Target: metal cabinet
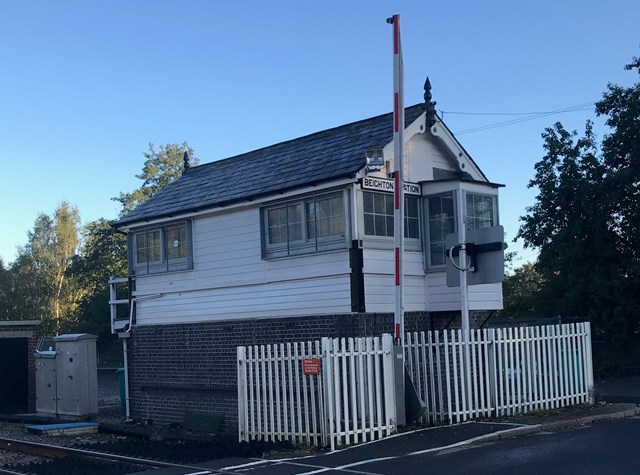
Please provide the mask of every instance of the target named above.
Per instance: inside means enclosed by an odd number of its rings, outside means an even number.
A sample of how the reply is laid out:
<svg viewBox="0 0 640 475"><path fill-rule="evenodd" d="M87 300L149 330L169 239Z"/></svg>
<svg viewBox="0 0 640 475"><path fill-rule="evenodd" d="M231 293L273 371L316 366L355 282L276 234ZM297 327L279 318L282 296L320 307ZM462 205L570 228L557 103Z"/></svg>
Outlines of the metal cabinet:
<svg viewBox="0 0 640 475"><path fill-rule="evenodd" d="M40 352L36 355L37 379L36 391L37 413L56 415L65 418L85 418L98 413L98 395L97 378L96 335L86 334L67 334L58 336L53 339L55 346L55 351Z"/></svg>
<svg viewBox="0 0 640 475"><path fill-rule="evenodd" d="M36 376L36 410L39 414L57 416L57 387L56 364L56 351L43 351L35 354Z"/></svg>

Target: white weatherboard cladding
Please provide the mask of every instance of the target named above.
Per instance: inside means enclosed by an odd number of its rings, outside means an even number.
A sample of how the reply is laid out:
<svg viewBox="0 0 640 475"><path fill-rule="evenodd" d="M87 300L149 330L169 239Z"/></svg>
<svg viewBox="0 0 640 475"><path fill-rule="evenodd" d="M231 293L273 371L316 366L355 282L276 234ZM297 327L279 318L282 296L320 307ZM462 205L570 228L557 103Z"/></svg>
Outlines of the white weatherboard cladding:
<svg viewBox="0 0 640 475"><path fill-rule="evenodd" d="M460 287L447 287L446 282L446 276L444 272L438 272L436 273L428 273L426 279L427 301L427 311L445 311L460 310ZM502 284L469 285L469 306L470 310L497 310L503 308L502 289Z"/></svg>
<svg viewBox="0 0 640 475"><path fill-rule="evenodd" d="M157 299L139 302L137 322L141 325L150 325L203 322L236 318L249 318L306 315L332 313L349 313L350 307L349 276L338 276L324 278L272 283L250 286L210 289L166 295Z"/></svg>
<svg viewBox="0 0 640 475"><path fill-rule="evenodd" d="M364 263L364 279L366 308L367 312L393 312L395 303L395 284L393 251L377 249L363 249ZM405 311L425 311L425 292L424 273L421 252L412 252L406 251L405 256L404 270L405 274Z"/></svg>
<svg viewBox="0 0 640 475"><path fill-rule="evenodd" d="M348 250L299 256L294 258L263 260L261 252L260 211L256 206L193 220L193 249L194 271L143 276L137 277L136 296L162 294L156 298L139 302L137 309L137 323L141 325L185 323L236 318L302 315L326 313L346 313L351 311Z"/></svg>
<svg viewBox="0 0 640 475"><path fill-rule="evenodd" d="M408 169L405 174L411 182L420 182L433 180L433 168L438 168L451 171L456 171L457 167L455 162L449 153L441 146L435 142L433 137L425 134L417 134L408 142L406 148L408 156Z"/></svg>
<svg viewBox="0 0 640 475"><path fill-rule="evenodd" d="M347 249L278 259L263 259L262 254L260 205L266 204L262 202L196 217L193 222L193 271L138 276L136 296L155 296L138 303L137 322L141 325L185 323L240 318L351 313L349 253ZM424 114L407 127L405 154L405 180L415 183L423 183L422 192L427 195L449 190L452 182L432 182L434 169L458 171L458 159L464 159L469 165L466 170L475 180L486 180L445 128L438 137L424 130ZM386 239L368 237L363 234L362 192L356 184L354 190L356 199L352 200L353 237L363 240L365 302L367 312L393 312L395 299L394 258ZM460 290L446 286L444 271L425 273L420 244L410 243L404 254L405 311L448 311L460 309ZM472 286L468 289L470 310L486 310L503 308L501 284ZM393 142L384 147L384 159L393 163ZM387 178L392 166L366 175L370 177ZM472 191L476 185L467 182L466 187Z"/></svg>
<svg viewBox="0 0 640 475"><path fill-rule="evenodd" d="M445 170L454 171L458 170L457 162L451 151L447 150L440 141L428 133L421 133L412 124L413 134L408 134L410 138L406 138L405 149L404 175L405 181L416 183L433 180L433 167ZM385 160L390 163L390 171L393 170L393 142L385 147ZM386 169L383 166L379 171L366 174L370 177L383 178L388 178ZM418 119L424 121L424 116Z"/></svg>

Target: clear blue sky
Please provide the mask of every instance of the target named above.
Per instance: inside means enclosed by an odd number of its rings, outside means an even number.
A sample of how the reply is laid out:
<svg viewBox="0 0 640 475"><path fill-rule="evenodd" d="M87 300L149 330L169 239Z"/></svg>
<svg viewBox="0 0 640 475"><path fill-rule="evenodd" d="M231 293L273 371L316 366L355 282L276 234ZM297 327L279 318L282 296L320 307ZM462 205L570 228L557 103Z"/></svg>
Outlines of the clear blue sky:
<svg viewBox="0 0 640 475"><path fill-rule="evenodd" d="M438 109L454 133L515 118L510 116L463 116L448 112L479 112L510 113L555 110L599 100L608 82L630 85L638 78L622 69L640 50L640 1L628 0L439 2L415 1L195 1L183 0L37 1L4 1L0 7L0 203L0 257L11 263L39 212L50 213L63 199L78 207L84 223L101 217L115 218L119 207L109 198L136 188L148 143L161 144L188 141L204 163L342 124L391 111L392 74L391 27L384 20L395 12L401 15L406 105L421 102L424 78L429 75ZM511 239L517 232L518 219L533 202L534 192L525 188L542 153L541 131L559 119L570 129L582 129L586 119L595 116L590 110L562 114L457 136L491 181L507 185L501 192L501 219ZM532 258L531 250L522 252L521 260Z"/></svg>

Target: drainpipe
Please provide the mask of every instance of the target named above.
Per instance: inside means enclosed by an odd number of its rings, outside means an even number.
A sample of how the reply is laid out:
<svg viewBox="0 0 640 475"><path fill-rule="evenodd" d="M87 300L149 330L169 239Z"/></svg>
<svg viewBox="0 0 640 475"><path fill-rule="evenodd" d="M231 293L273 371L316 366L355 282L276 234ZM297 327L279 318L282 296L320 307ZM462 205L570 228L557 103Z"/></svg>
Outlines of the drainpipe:
<svg viewBox="0 0 640 475"><path fill-rule="evenodd" d="M124 368L124 374L125 396L125 417L127 422L131 420L130 415L130 402L129 389L128 354L128 349L127 338L123 338L123 346Z"/></svg>
<svg viewBox="0 0 640 475"><path fill-rule="evenodd" d="M131 421L130 410L129 376L128 363L128 345L127 341L130 335L131 330L132 330L134 310L136 302L144 300L148 300L158 298L163 296L163 294L155 294L146 296L133 298L130 299L130 308L129 325L124 334L126 335L122 337L123 343L124 372L125 386L125 413L126 421Z"/></svg>

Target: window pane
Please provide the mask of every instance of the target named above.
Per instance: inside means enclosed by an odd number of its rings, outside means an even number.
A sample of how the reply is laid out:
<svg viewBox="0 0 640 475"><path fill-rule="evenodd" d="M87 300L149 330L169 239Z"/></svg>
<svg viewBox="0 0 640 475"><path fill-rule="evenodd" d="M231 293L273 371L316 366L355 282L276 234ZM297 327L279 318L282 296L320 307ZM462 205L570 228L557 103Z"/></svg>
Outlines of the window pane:
<svg viewBox="0 0 640 475"><path fill-rule="evenodd" d="M156 273L190 269L192 264L189 259L191 251L191 243L189 239L187 221L138 232L134 236L135 253L132 259L133 270L137 273Z"/></svg>
<svg viewBox="0 0 640 475"><path fill-rule="evenodd" d="M389 215L393 216L394 212L394 195L392 194L386 194L384 195L383 195L385 199L385 212L388 216Z"/></svg>
<svg viewBox="0 0 640 475"><path fill-rule="evenodd" d="M379 193L375 193L374 196L374 213L377 214L385 214L385 195Z"/></svg>
<svg viewBox="0 0 640 475"><path fill-rule="evenodd" d="M343 235L345 227L343 199L341 193L340 195L324 196L307 203L308 238L313 239L317 237L322 237Z"/></svg>
<svg viewBox="0 0 640 475"><path fill-rule="evenodd" d="M335 196L330 199L331 208L331 212L330 216L331 220L331 226L330 235L345 235L345 224L344 205L344 201L342 196Z"/></svg>
<svg viewBox="0 0 640 475"><path fill-rule="evenodd" d="M405 200L405 216L415 218L419 217L418 216L418 199L415 197L406 197Z"/></svg>
<svg viewBox="0 0 640 475"><path fill-rule="evenodd" d="M321 237L331 235L331 223L330 219L331 215L331 201L328 199L319 199L315 201L316 211L316 221L317 237Z"/></svg>
<svg viewBox="0 0 640 475"><path fill-rule="evenodd" d="M135 235L136 241L136 263L143 263L147 262L147 237L146 232L142 232Z"/></svg>
<svg viewBox="0 0 640 475"><path fill-rule="evenodd" d="M406 238L410 238L417 239L419 238L419 222L417 219L409 218L405 218L405 228L404 233Z"/></svg>
<svg viewBox="0 0 640 475"><path fill-rule="evenodd" d="M365 205L364 210L365 234L372 235L390 237L394 235L394 195L386 193L363 192ZM419 239L419 202L417 197L411 196L405 196L405 237ZM369 206L372 202L373 206Z"/></svg>
<svg viewBox="0 0 640 475"><path fill-rule="evenodd" d="M374 219L374 215L372 214L365 213L364 217L365 233L367 235L375 235Z"/></svg>
<svg viewBox="0 0 640 475"><path fill-rule="evenodd" d="M491 227L494 223L493 197L491 196L468 193L466 195L466 201L467 225L468 229L479 229L489 227Z"/></svg>
<svg viewBox="0 0 640 475"><path fill-rule="evenodd" d="M367 192L363 192L363 204L364 212L367 213L373 213L374 211L374 193Z"/></svg>
<svg viewBox="0 0 640 475"><path fill-rule="evenodd" d="M319 237L328 236L332 234L331 231L331 219L329 218L324 218L322 219L318 219L316 223L317 229L317 237Z"/></svg>
<svg viewBox="0 0 640 475"><path fill-rule="evenodd" d="M373 234L381 236L386 236L386 217L383 215L374 215L375 226L375 230Z"/></svg>
<svg viewBox="0 0 640 475"><path fill-rule="evenodd" d="M394 236L394 217L392 216L387 216L386 219L386 234L382 234L384 235L389 236Z"/></svg>
<svg viewBox="0 0 640 475"><path fill-rule="evenodd" d="M428 225L429 235L429 261L431 266L443 265L446 263L444 251L445 249L445 241L447 234L455 232L455 224L454 203L452 194L441 195L443 196L430 197L427 202L428 208L428 217L429 221Z"/></svg>
<svg viewBox="0 0 640 475"><path fill-rule="evenodd" d="M155 230L147 232L147 252L148 262L157 262L161 261L161 245L160 230Z"/></svg>
<svg viewBox="0 0 640 475"><path fill-rule="evenodd" d="M405 196L405 227L404 234L405 238L410 238L419 239L419 215L418 198L413 196Z"/></svg>
<svg viewBox="0 0 640 475"><path fill-rule="evenodd" d="M345 220L344 215L338 215L331 218L331 223L332 235L345 235Z"/></svg>
<svg viewBox="0 0 640 475"><path fill-rule="evenodd" d="M373 208L365 208L364 212L365 230L365 234L369 235L384 236L393 236L393 195L380 193L368 192L364 192L364 202L373 202Z"/></svg>
<svg viewBox="0 0 640 475"><path fill-rule="evenodd" d="M267 222L269 242L270 244L274 244L286 242L286 208L283 207L267 210Z"/></svg>
<svg viewBox="0 0 640 475"><path fill-rule="evenodd" d="M308 239L313 239L316 235L316 224L315 203L312 201L308 202L306 207L307 213L307 233Z"/></svg>
<svg viewBox="0 0 640 475"><path fill-rule="evenodd" d="M288 236L290 241L297 241L302 240L302 204L295 204L287 206L288 214L288 228L289 232Z"/></svg>
<svg viewBox="0 0 640 475"><path fill-rule="evenodd" d="M441 197L440 201L441 205L441 212L447 214L445 215L453 217L455 216L454 209L454 201L453 196L450 195Z"/></svg>
<svg viewBox="0 0 640 475"><path fill-rule="evenodd" d="M183 259L187 257L186 229L186 225L180 225L182 226L171 228L167 228L167 254L169 260L176 259Z"/></svg>

